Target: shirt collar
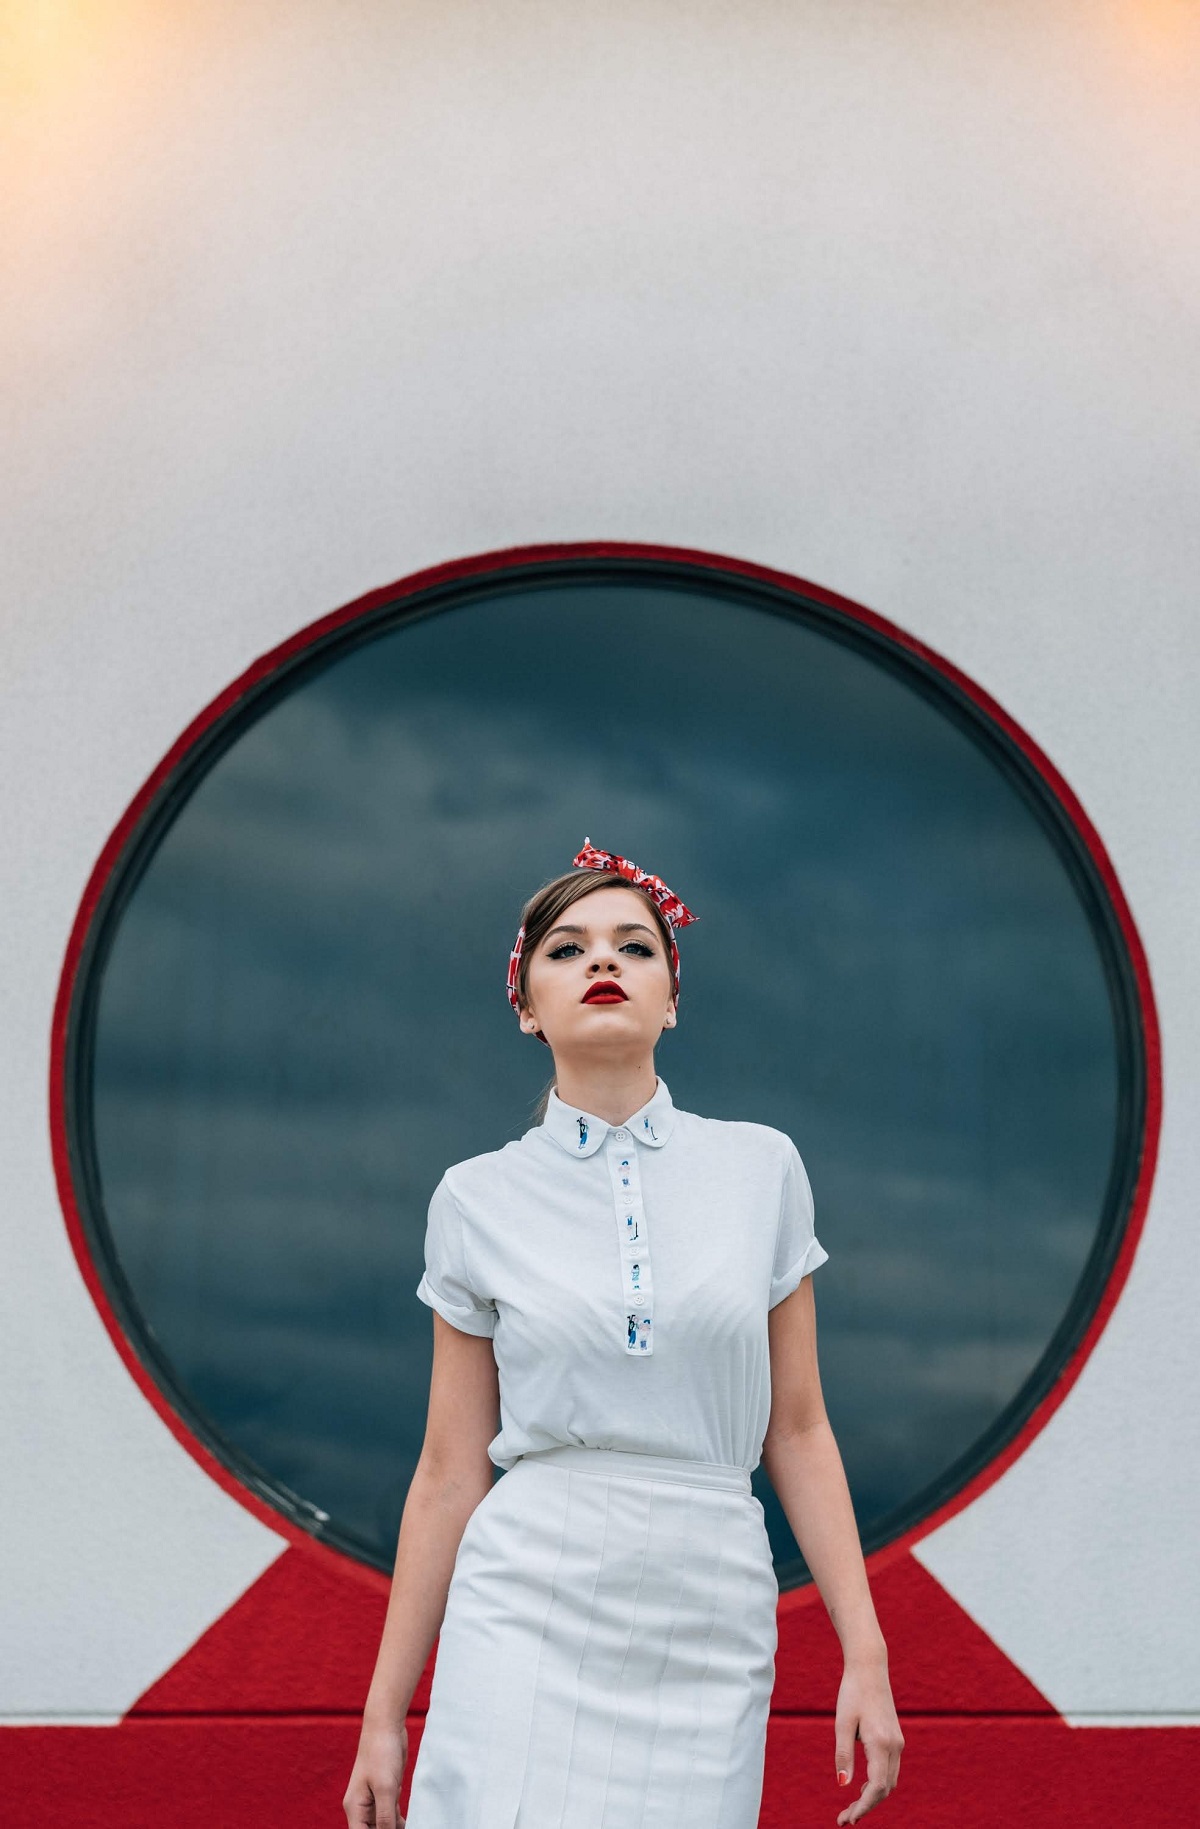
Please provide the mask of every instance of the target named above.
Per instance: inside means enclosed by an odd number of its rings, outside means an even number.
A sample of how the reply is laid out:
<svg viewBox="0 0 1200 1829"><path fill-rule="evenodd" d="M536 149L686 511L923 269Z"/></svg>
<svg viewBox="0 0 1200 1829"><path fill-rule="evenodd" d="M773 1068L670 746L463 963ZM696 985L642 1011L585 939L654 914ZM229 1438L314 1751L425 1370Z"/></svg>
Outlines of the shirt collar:
<svg viewBox="0 0 1200 1829"><path fill-rule="evenodd" d="M611 1130L621 1129L649 1148L662 1148L674 1127L675 1109L666 1083L659 1075L655 1094L620 1126L612 1126L596 1115L567 1104L551 1089L542 1128L572 1157L587 1157L595 1153Z"/></svg>

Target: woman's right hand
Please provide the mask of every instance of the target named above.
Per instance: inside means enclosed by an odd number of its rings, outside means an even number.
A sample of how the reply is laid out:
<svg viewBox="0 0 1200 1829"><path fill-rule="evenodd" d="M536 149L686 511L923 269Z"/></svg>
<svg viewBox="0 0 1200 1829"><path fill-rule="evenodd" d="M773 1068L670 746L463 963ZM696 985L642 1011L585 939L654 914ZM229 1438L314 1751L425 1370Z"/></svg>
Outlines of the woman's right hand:
<svg viewBox="0 0 1200 1829"><path fill-rule="evenodd" d="M343 1802L349 1829L404 1829L404 1820L399 1814L399 1796L408 1753L407 1727L402 1721L398 1727L363 1729L355 1763Z"/></svg>
<svg viewBox="0 0 1200 1829"><path fill-rule="evenodd" d="M499 1411L499 1384L491 1337L463 1333L435 1310L433 1369L425 1439L405 1497L384 1625L374 1671L363 1706L359 1747L343 1803L349 1829L405 1829L397 1807L409 1751L405 1716L434 1653L465 1528L479 1503L493 1490L495 1469L487 1451Z"/></svg>

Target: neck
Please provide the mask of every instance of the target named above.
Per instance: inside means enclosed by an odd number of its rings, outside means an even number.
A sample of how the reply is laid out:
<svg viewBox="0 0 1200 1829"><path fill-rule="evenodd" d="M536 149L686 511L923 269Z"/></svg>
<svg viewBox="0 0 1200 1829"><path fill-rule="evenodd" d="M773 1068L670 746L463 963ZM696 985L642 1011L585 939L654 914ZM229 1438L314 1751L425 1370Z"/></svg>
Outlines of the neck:
<svg viewBox="0 0 1200 1829"><path fill-rule="evenodd" d="M652 1098L659 1084L652 1058L637 1065L597 1062L556 1064L556 1092L560 1099L613 1125L621 1125Z"/></svg>

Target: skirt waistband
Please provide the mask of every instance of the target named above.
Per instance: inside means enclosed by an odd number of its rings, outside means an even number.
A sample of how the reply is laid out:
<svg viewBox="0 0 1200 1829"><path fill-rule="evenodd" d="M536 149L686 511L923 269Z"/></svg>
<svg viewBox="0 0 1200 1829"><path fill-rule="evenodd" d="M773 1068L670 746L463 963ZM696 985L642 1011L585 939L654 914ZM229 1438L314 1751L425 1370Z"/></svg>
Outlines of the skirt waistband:
<svg viewBox="0 0 1200 1829"><path fill-rule="evenodd" d="M565 1445L527 1452L519 1456L513 1466L547 1464L586 1473L640 1478L731 1490L747 1494L752 1491L750 1471L743 1467L634 1452Z"/></svg>

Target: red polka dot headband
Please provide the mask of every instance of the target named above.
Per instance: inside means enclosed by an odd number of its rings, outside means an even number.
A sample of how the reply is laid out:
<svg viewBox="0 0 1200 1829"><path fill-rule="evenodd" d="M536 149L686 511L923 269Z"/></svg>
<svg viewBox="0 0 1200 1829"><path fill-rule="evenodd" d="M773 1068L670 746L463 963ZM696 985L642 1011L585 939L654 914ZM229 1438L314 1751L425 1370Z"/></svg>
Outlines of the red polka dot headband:
<svg viewBox="0 0 1200 1829"><path fill-rule="evenodd" d="M658 876L643 870L627 858L593 847L589 838L585 838L583 847L572 861L573 868L607 870L645 891L655 902L671 930L670 945L674 996L679 995L679 956L673 930L691 923L698 919ZM517 982L525 935L525 928L522 922L510 955L507 982L508 997L513 1009L519 1013Z"/></svg>

